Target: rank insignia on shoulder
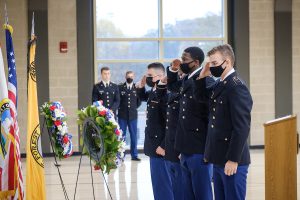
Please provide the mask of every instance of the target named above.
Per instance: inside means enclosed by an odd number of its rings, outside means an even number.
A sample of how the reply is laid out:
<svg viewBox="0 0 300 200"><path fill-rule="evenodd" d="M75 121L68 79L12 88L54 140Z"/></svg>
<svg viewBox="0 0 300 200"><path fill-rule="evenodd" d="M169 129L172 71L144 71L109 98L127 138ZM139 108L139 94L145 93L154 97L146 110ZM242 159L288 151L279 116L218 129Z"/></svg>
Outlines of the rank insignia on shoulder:
<svg viewBox="0 0 300 200"><path fill-rule="evenodd" d="M241 80L236 76L234 76L232 80L233 80L236 85L241 84L243 84Z"/></svg>

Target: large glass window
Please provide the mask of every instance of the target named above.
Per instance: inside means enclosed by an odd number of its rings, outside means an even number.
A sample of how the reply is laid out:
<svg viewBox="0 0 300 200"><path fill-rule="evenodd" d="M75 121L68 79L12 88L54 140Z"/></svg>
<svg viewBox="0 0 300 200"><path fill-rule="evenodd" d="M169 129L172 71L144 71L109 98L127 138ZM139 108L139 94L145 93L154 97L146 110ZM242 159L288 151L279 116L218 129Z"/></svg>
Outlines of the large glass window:
<svg viewBox="0 0 300 200"><path fill-rule="evenodd" d="M190 46L198 46L202 48L205 53L212 47L226 42L227 38L226 21L226 0L95 0L95 76L96 82L100 80L100 68L104 66L109 66L111 70L113 82L120 83L125 81L125 72L131 70L135 72L136 76L135 83L143 76L149 63L158 61L165 64L169 63L175 58L180 58L183 50ZM143 105L139 110L139 137L138 144L143 145L144 136L145 116L145 106Z"/></svg>

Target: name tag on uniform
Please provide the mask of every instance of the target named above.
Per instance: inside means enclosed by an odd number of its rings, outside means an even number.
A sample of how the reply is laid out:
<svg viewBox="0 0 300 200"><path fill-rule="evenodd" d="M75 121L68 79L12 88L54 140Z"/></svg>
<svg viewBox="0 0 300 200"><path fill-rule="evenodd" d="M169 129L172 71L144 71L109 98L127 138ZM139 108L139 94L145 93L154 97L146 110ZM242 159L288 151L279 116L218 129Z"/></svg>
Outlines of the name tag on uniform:
<svg viewBox="0 0 300 200"><path fill-rule="evenodd" d="M160 102L156 101L151 100L151 103L158 103Z"/></svg>

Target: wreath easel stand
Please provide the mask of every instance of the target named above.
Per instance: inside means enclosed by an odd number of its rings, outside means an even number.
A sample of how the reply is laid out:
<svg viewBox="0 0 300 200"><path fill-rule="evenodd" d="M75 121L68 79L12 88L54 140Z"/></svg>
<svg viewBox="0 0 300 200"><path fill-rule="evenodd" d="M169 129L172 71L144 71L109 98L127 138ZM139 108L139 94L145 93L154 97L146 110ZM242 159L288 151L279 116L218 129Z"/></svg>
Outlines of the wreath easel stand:
<svg viewBox="0 0 300 200"><path fill-rule="evenodd" d="M51 145L52 152L54 156L54 161L55 161L54 165L57 169L59 176L60 180L64 195L66 200L69 200L69 198L63 181L61 173L59 167L62 165L58 164L56 156L54 149L54 146L53 141L51 137L49 128L47 126L47 130L50 142L50 147ZM46 122L46 118L44 118L44 120L42 128L42 133L43 133Z"/></svg>
<svg viewBox="0 0 300 200"><path fill-rule="evenodd" d="M99 134L92 134L95 133L100 133L100 129L95 123L92 118L86 118L83 123L83 128L82 132L83 138L83 143L82 148L83 150L85 146L88 147L88 151L90 155L90 169L92 182L93 196L94 200L95 200L94 182L93 178L92 163L91 157L99 162L104 153L104 146L103 137ZM101 147L103 148L97 149L91 149L89 145L85 145L89 142L89 137L100 137ZM83 152L81 151L79 164L78 169L76 182L75 187L74 197L73 199L75 200L76 196L77 188L79 177L81 165L83 154ZM102 176L109 194L111 200L113 200L107 181L104 174L102 170L100 169Z"/></svg>

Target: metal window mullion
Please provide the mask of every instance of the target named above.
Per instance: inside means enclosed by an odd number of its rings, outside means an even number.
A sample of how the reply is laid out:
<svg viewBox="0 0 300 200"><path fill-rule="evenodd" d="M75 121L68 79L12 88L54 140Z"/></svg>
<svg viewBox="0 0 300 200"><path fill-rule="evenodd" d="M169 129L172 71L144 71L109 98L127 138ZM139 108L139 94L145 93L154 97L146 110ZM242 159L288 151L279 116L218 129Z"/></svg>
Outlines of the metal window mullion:
<svg viewBox="0 0 300 200"><path fill-rule="evenodd" d="M198 37L180 38L175 38L167 37L169 38L164 38L161 36L157 37L159 38L96 38L97 42L120 42L125 41L123 42L141 41L215 41L226 40L226 37Z"/></svg>
<svg viewBox="0 0 300 200"><path fill-rule="evenodd" d="M142 41L156 41L159 39L157 38L97 38L95 39L99 42L112 42L110 41L117 42L127 42Z"/></svg>
<svg viewBox="0 0 300 200"><path fill-rule="evenodd" d="M158 59L140 59L136 60L132 59L125 60L127 59L110 60L97 59L97 61L96 59L97 64L102 63L142 63L153 62L157 62Z"/></svg>
<svg viewBox="0 0 300 200"><path fill-rule="evenodd" d="M163 62L164 58L164 41L163 34L164 36L163 31L163 5L162 1L164 0L158 0L159 2L159 42L158 40L159 44L159 61L162 62Z"/></svg>
<svg viewBox="0 0 300 200"><path fill-rule="evenodd" d="M95 83L98 79L98 65L96 64L97 54L97 28L96 11L96 0L93 0L93 15L94 23L93 21L94 25L94 40L93 44L94 50L94 81Z"/></svg>
<svg viewBox="0 0 300 200"><path fill-rule="evenodd" d="M224 38L223 43L228 43L228 19L227 15L228 17L228 12L227 7L228 9L227 5L228 6L227 0L223 0L223 28L224 34L223 32Z"/></svg>

